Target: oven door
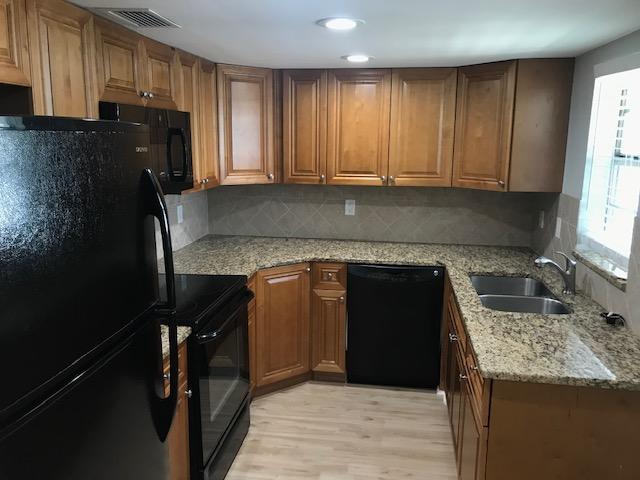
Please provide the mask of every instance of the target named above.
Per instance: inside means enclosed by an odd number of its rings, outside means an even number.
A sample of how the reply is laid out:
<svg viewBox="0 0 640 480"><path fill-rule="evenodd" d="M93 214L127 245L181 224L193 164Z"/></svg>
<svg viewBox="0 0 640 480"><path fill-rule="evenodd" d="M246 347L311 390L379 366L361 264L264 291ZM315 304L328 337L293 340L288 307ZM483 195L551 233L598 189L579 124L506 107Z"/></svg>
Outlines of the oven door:
<svg viewBox="0 0 640 480"><path fill-rule="evenodd" d="M249 392L248 324L247 305L252 295L250 291L246 290L227 307L210 319L196 334L197 352L198 390L197 394L199 400L202 453L202 466L206 465L228 430Z"/></svg>

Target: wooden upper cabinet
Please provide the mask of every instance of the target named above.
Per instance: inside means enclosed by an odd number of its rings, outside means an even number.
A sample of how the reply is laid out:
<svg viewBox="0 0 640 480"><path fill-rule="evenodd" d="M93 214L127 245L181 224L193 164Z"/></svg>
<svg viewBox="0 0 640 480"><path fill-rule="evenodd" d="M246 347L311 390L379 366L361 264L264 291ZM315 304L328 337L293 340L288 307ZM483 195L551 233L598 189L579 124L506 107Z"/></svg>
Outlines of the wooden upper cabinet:
<svg viewBox="0 0 640 480"><path fill-rule="evenodd" d="M283 72L283 133L284 183L302 183L317 184L326 182L326 141L327 119L327 72L323 70L288 70Z"/></svg>
<svg viewBox="0 0 640 480"><path fill-rule="evenodd" d="M392 75L391 118L389 156L389 184L401 186L451 186L451 178L453 154L457 72L456 68L412 68L408 69L394 69Z"/></svg>
<svg viewBox="0 0 640 480"><path fill-rule="evenodd" d="M287 379L309 372L310 364L309 354L310 288L310 267L308 263L299 264L260 270L256 275L256 385L259 387Z"/></svg>
<svg viewBox="0 0 640 480"><path fill-rule="evenodd" d="M143 53L140 41L140 36L133 32L102 19L96 18L96 42L99 100L137 105L144 105L145 101L140 94L144 89L143 68L142 61Z"/></svg>
<svg viewBox="0 0 640 480"><path fill-rule="evenodd" d="M509 171L516 74L516 61L509 61L458 68L457 112L455 130L453 186L475 188L500 191L506 191Z"/></svg>
<svg viewBox="0 0 640 480"><path fill-rule="evenodd" d="M145 37L143 37L142 42L144 53L143 59L144 63L145 86L144 91L148 93L147 102L147 106L158 108L177 109L179 100L177 93L177 78L179 78L179 72L175 72L176 66L173 59L174 53L173 48Z"/></svg>
<svg viewBox="0 0 640 480"><path fill-rule="evenodd" d="M275 160L274 156L273 73L270 69L224 65L218 65L217 70L220 179L221 184L273 183L275 178Z"/></svg>
<svg viewBox="0 0 640 480"><path fill-rule="evenodd" d="M0 82L4 83L28 86L31 85L31 78L29 56L29 43L27 33L27 16L24 0L0 0Z"/></svg>
<svg viewBox="0 0 640 480"><path fill-rule="evenodd" d="M194 181L204 188L208 188L218 185L218 149L217 106L216 73L214 64L203 60L198 60L198 78L199 128L200 132L199 139L200 148L198 160L194 165Z"/></svg>
<svg viewBox="0 0 640 480"><path fill-rule="evenodd" d="M561 192L562 188L572 86L574 62L571 58L557 59L527 59L518 61L514 119L509 186L509 191Z"/></svg>
<svg viewBox="0 0 640 480"><path fill-rule="evenodd" d="M192 162L194 170L194 188L200 189L201 184L195 171L200 161L200 151L201 133L200 129L199 74L199 61L195 56L183 51L176 51L174 54L173 67L177 75L175 89L177 97L177 109L190 113L191 146Z"/></svg>
<svg viewBox="0 0 640 480"><path fill-rule="evenodd" d="M390 98L391 90L391 71L384 69L369 70L361 69L328 71L328 122L327 145L327 183L334 184L365 185L386 185L388 161Z"/></svg>
<svg viewBox="0 0 640 480"><path fill-rule="evenodd" d="M53 0L28 0L27 7L31 55L34 114L41 115L96 118L98 114L95 60L95 39L93 15L85 10L73 6L63 1Z"/></svg>

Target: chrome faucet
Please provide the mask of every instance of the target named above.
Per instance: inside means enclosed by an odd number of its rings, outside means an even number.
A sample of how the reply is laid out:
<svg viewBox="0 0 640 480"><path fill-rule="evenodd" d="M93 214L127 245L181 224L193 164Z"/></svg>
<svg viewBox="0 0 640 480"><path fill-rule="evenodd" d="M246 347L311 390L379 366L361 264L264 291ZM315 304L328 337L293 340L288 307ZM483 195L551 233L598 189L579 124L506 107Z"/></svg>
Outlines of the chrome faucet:
<svg viewBox="0 0 640 480"><path fill-rule="evenodd" d="M534 263L537 268L542 268L546 265L550 265L558 270L562 276L564 283L563 293L568 294L575 294L576 274L576 266L577 262L564 253L559 251L554 253L564 256L566 268L564 269L558 264L552 260L544 256L541 256L535 259Z"/></svg>

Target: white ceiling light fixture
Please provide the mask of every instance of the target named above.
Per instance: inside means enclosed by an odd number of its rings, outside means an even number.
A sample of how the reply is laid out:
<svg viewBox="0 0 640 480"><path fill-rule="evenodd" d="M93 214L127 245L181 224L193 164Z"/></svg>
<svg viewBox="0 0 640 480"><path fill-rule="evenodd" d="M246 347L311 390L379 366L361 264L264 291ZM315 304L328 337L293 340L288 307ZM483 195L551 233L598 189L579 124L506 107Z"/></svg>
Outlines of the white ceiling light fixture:
<svg viewBox="0 0 640 480"><path fill-rule="evenodd" d="M358 26L365 23L363 20L350 18L346 17L330 17L321 19L316 22L317 25L322 26L331 30L342 31L352 30Z"/></svg>
<svg viewBox="0 0 640 480"><path fill-rule="evenodd" d="M365 63L374 58L374 57L368 55L362 54L352 54L348 55L345 55L341 57L349 62L354 63Z"/></svg>

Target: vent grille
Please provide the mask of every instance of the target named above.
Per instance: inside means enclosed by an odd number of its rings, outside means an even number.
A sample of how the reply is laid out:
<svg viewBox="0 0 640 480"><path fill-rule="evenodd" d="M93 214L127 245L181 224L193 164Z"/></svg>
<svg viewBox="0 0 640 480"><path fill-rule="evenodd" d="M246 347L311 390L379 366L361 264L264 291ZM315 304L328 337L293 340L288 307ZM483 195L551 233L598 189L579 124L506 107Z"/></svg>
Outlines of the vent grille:
<svg viewBox="0 0 640 480"><path fill-rule="evenodd" d="M94 10L96 13L116 21L129 27L140 28L182 28L178 25L148 8L100 8Z"/></svg>

